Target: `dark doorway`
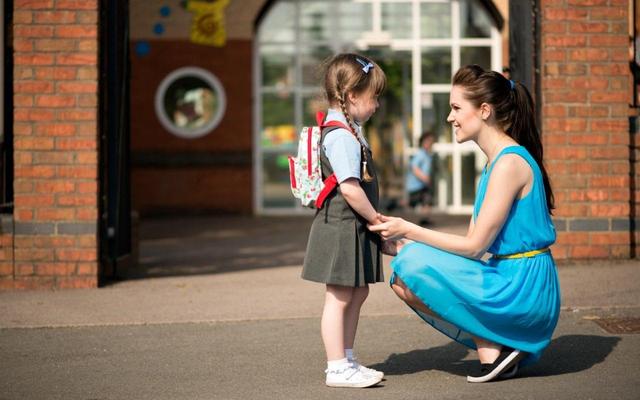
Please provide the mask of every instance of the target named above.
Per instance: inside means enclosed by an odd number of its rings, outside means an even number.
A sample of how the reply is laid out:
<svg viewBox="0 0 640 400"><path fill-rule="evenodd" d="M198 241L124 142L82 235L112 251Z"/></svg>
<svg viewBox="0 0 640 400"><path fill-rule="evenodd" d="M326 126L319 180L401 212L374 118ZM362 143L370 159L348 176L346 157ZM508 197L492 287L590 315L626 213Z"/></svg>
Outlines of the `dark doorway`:
<svg viewBox="0 0 640 400"><path fill-rule="evenodd" d="M527 0L509 0L509 67L510 79L520 82L528 88L537 104L541 104L540 65L540 6L538 0L531 1ZM541 127L541 107L536 107L538 127Z"/></svg>
<svg viewBox="0 0 640 400"><path fill-rule="evenodd" d="M101 285L110 280L119 278L132 258L131 229L131 217L129 144L130 140L129 117L129 79L130 75L129 48L129 0L124 0L100 1L100 103L99 107L100 117L100 205L99 250L100 256L99 281Z"/></svg>
<svg viewBox="0 0 640 400"><path fill-rule="evenodd" d="M0 90L2 96L0 111L0 213L11 213L13 208L13 118L13 113L6 110L13 110L13 50L12 29L13 1L6 0L0 8L0 20L2 24L0 32L0 42L2 46L0 57Z"/></svg>

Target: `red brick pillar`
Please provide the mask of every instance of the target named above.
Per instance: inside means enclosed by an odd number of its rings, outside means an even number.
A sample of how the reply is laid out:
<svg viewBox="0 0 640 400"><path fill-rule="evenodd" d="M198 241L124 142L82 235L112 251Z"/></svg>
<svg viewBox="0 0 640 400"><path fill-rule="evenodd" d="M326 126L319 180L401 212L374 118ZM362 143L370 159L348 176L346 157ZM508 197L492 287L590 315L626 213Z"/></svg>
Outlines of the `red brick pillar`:
<svg viewBox="0 0 640 400"><path fill-rule="evenodd" d="M629 131L629 107L632 97L632 79L629 65L628 42L629 7L628 0L543 0L541 21L542 103L542 125L545 155L556 197L557 208L555 212L558 242L553 251L557 258L629 258L631 249L630 222L631 209Z"/></svg>
<svg viewBox="0 0 640 400"><path fill-rule="evenodd" d="M15 162L13 231L14 229L12 285L6 278L1 286L19 288L97 287L98 154L97 117L98 85L98 5L96 0L14 0L14 156ZM4 272L5 267L0 267L0 273Z"/></svg>

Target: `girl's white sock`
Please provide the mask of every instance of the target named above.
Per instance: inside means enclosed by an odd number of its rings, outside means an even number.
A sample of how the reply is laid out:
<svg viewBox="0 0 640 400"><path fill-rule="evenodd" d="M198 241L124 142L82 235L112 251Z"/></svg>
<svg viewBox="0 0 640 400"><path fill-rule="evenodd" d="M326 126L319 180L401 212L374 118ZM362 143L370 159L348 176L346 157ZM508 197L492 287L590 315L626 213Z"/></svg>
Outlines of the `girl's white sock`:
<svg viewBox="0 0 640 400"><path fill-rule="evenodd" d="M327 363L327 368L329 371L338 370L349 364L349 360L346 358L342 358L344 359L334 360L329 360Z"/></svg>
<svg viewBox="0 0 640 400"><path fill-rule="evenodd" d="M354 358L353 349L345 349L345 353L346 357L349 361L352 361Z"/></svg>

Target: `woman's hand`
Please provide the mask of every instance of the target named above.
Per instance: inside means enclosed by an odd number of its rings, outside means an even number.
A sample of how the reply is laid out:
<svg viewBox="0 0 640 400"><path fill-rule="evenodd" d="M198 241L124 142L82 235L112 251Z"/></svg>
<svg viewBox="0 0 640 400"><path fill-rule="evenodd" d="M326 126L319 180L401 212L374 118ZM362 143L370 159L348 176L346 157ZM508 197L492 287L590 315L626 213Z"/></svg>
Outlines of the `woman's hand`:
<svg viewBox="0 0 640 400"><path fill-rule="evenodd" d="M385 216L381 214L378 214L378 218L382 223L374 225L369 225L368 227L370 231L379 233L383 239L388 240L398 239L403 238L406 234L410 224L402 218Z"/></svg>

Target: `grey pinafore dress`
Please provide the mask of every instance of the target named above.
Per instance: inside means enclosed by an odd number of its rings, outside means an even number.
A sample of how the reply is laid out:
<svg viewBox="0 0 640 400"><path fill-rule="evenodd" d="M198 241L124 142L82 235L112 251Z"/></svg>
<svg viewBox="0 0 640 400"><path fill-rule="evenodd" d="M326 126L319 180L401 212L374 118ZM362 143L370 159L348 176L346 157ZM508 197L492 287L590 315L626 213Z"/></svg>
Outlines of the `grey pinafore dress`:
<svg viewBox="0 0 640 400"><path fill-rule="evenodd" d="M303 279L322 283L353 287L361 287L371 283L384 281L382 265L381 242L380 236L367 230L367 221L352 210L342 195L339 186L326 199L322 209L317 211L310 231L302 274ZM370 183L360 180L360 185L374 208L378 209L378 181L370 150L361 145L361 151L368 151L368 170L373 179ZM323 179L331 175L333 171L322 145L327 134L338 128L331 127L323 129L320 150Z"/></svg>

